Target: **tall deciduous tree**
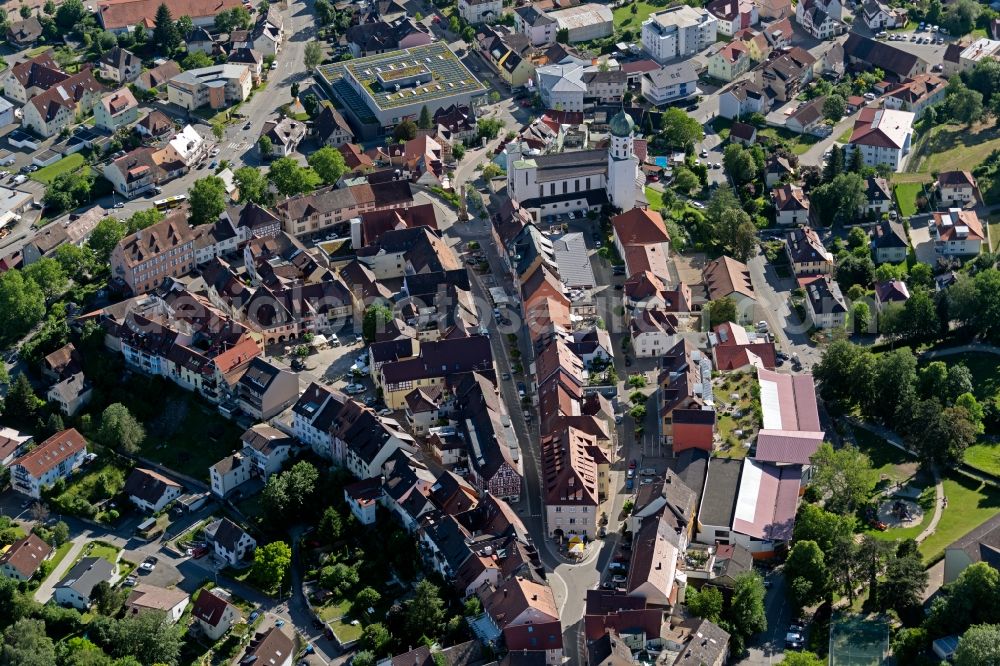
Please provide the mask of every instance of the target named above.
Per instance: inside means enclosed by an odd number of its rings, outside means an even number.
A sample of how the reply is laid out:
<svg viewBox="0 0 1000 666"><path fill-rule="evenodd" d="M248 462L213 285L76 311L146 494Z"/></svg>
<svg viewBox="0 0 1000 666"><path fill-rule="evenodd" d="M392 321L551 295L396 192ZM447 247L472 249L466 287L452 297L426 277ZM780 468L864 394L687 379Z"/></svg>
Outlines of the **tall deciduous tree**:
<svg viewBox="0 0 1000 666"><path fill-rule="evenodd" d="M309 41L306 45L304 51L304 63L307 69L315 69L318 65L322 63L323 57L322 47L318 41Z"/></svg>
<svg viewBox="0 0 1000 666"><path fill-rule="evenodd" d="M95 259L102 264L107 262L111 253L120 240L126 236L126 228L124 224L115 218L107 217L98 222L87 243L95 255Z"/></svg>
<svg viewBox="0 0 1000 666"><path fill-rule="evenodd" d="M960 638L955 652L954 663L958 666L979 666L1000 663L1000 625L994 624L979 624L969 628Z"/></svg>
<svg viewBox="0 0 1000 666"><path fill-rule="evenodd" d="M378 334L384 331L388 323L392 321L392 312L387 306L380 304L372 304L366 309L363 319L363 337L367 343L374 342Z"/></svg>
<svg viewBox="0 0 1000 666"><path fill-rule="evenodd" d="M696 616L706 619L712 622L718 622L721 616L723 608L723 598L721 593L717 588L707 585L700 590L696 592L692 589L688 594L686 599L686 603L690 612Z"/></svg>
<svg viewBox="0 0 1000 666"><path fill-rule="evenodd" d="M276 589L283 581L291 564L291 550L288 544L283 541L276 541L257 548L254 552L254 561L252 567L251 574L261 587L268 589Z"/></svg>
<svg viewBox="0 0 1000 666"><path fill-rule="evenodd" d="M747 572L737 576L734 585L730 606L726 616L727 625L736 645L735 652L741 652L748 638L767 629L767 617L764 603L765 591L762 578L755 572Z"/></svg>
<svg viewBox="0 0 1000 666"><path fill-rule="evenodd" d="M813 484L826 499L826 506L835 513L849 513L866 501L876 482L876 475L867 456L856 448L849 446L835 449L828 443L824 441L810 459L813 466Z"/></svg>
<svg viewBox="0 0 1000 666"><path fill-rule="evenodd" d="M262 204L266 202L268 198L268 183L267 179L259 169L251 166L245 166L238 169L234 172L234 180L239 192L239 201L243 203L254 202L252 203Z"/></svg>
<svg viewBox="0 0 1000 666"><path fill-rule="evenodd" d="M190 210L189 217L191 224L195 226L214 223L218 220L220 215L225 211L227 195L225 184L221 178L213 175L199 179L193 184L189 192L189 198Z"/></svg>
<svg viewBox="0 0 1000 666"><path fill-rule="evenodd" d="M336 149L329 146L325 146L311 154L307 159L309 165L316 173L321 178L324 183L329 185L337 183L347 168L342 154Z"/></svg>
<svg viewBox="0 0 1000 666"><path fill-rule="evenodd" d="M1 334L6 334L13 338L23 335L45 316L45 294L39 285L18 270L8 270L0 275L0 318L3 322L3 330Z"/></svg>
<svg viewBox="0 0 1000 666"><path fill-rule="evenodd" d="M102 414L98 437L105 445L126 453L136 453L145 437L145 430L139 421L131 414L126 406L120 403L113 403L106 408Z"/></svg>
<svg viewBox="0 0 1000 666"><path fill-rule="evenodd" d="M800 608L814 604L824 599L827 594L829 585L829 575L823 553L815 541L797 541L789 553L784 569L784 573L788 584L787 589L789 598L796 607Z"/></svg>
<svg viewBox="0 0 1000 666"><path fill-rule="evenodd" d="M445 617L444 604L437 586L425 579L417 584L412 598L405 603L405 625L408 633L411 637L430 636L437 636Z"/></svg>
<svg viewBox="0 0 1000 666"><path fill-rule="evenodd" d="M56 663L56 654L54 642L46 635L45 624L41 620L33 619L21 619L8 628L4 633L3 645L0 649L0 663L12 666L50 666Z"/></svg>
<svg viewBox="0 0 1000 666"><path fill-rule="evenodd" d="M286 196L290 196L311 191L318 185L320 180L316 173L311 169L300 166L293 158L283 157L274 161L271 166L268 175L270 181L280 193Z"/></svg>

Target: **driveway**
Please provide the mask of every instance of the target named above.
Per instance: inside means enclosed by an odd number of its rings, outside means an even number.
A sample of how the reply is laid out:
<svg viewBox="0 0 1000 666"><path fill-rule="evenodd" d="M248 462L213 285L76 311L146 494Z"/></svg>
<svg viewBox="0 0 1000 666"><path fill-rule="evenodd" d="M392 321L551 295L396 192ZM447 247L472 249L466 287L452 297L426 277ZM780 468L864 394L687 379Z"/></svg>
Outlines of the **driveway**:
<svg viewBox="0 0 1000 666"><path fill-rule="evenodd" d="M911 220L910 235L918 262L924 263L934 266L936 262L937 255L934 249L934 244L931 238L930 230L926 223L929 216L912 216Z"/></svg>

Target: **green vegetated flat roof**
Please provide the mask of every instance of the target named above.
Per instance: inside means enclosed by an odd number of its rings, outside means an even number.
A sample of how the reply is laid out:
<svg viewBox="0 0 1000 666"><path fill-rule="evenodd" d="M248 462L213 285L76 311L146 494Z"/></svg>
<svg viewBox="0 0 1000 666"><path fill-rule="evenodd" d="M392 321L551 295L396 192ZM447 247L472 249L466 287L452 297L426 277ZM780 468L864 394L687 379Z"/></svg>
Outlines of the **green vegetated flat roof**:
<svg viewBox="0 0 1000 666"><path fill-rule="evenodd" d="M423 103L458 94L486 91L486 86L482 84L442 41L429 44L323 66L319 68L321 75L331 84L338 79L349 76L365 87L378 107L382 110ZM411 87L405 87L400 90L379 90L371 85L381 75L385 81L386 73L411 70L410 75L415 72L413 68L422 66L429 72L433 80ZM392 74L398 78L404 74Z"/></svg>

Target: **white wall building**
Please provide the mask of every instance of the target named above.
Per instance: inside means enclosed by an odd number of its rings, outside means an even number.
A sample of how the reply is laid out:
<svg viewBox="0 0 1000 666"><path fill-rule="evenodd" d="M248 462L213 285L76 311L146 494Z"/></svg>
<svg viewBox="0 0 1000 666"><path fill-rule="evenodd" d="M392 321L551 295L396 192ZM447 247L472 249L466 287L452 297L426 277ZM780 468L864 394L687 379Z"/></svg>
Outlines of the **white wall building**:
<svg viewBox="0 0 1000 666"><path fill-rule="evenodd" d="M642 24L641 41L644 50L659 63L664 63L675 58L692 56L714 43L716 39L718 20L705 9L680 5L652 15Z"/></svg>
<svg viewBox="0 0 1000 666"><path fill-rule="evenodd" d="M855 124L849 143L845 145L845 159L849 159L853 150L860 150L866 166L876 167L883 164L895 171L902 170L905 157L910 152L913 132L912 127L915 115L911 112L888 109L865 108L862 112Z"/></svg>
<svg viewBox="0 0 1000 666"><path fill-rule="evenodd" d="M86 441L76 429L71 428L55 434L30 452L16 459L11 466L11 485L17 491L36 499L40 497L42 488L51 485L61 478L67 478L82 465L87 455Z"/></svg>

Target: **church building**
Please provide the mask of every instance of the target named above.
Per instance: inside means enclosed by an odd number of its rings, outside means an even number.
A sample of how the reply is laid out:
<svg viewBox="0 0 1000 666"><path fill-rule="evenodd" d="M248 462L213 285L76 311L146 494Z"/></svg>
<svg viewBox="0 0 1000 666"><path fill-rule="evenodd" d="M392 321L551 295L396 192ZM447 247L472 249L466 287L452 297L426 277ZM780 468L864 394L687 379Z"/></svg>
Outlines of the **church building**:
<svg viewBox="0 0 1000 666"><path fill-rule="evenodd" d="M515 148L508 154L508 194L530 212L536 223L548 216L569 213L585 214L591 210L598 211L607 204L624 211L637 207L644 208L647 204L643 191L644 179L641 174L633 143L634 120L622 110L610 120L610 145L608 149L591 150L548 154L529 154Z"/></svg>

